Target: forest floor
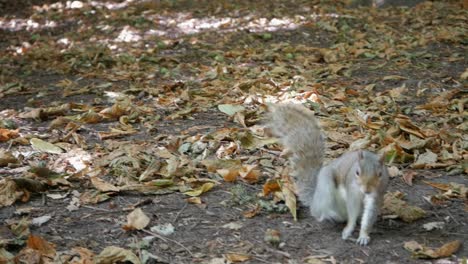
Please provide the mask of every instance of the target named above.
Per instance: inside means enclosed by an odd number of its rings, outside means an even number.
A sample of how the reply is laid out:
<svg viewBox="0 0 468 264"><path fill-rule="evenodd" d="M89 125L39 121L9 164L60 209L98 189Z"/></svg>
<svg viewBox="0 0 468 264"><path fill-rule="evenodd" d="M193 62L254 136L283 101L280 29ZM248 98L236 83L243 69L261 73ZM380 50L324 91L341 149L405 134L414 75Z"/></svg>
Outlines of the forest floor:
<svg viewBox="0 0 468 264"><path fill-rule="evenodd" d="M468 10L464 1L428 1L412 6L350 7L340 1L223 1L73 1L63 2L33 0L8 3L0 0L0 263L238 263L467 263L468 207L467 185L468 157L467 38ZM385 207L374 229L368 247L341 240L342 224L316 222L294 197L285 159L276 140L264 135L265 102L303 103L315 111L327 136L326 160L335 158L351 148L365 148L385 155L391 175Z"/></svg>

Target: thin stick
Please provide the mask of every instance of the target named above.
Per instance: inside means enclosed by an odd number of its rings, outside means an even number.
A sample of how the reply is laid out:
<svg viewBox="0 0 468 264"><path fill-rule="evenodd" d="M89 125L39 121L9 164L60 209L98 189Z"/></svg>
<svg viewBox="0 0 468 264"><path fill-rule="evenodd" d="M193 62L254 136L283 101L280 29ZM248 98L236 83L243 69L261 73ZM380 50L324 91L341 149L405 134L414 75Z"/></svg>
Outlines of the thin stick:
<svg viewBox="0 0 468 264"><path fill-rule="evenodd" d="M193 254L189 249L179 242L175 240L170 239L162 236L156 233L152 232L148 230L142 229L141 231L145 232L146 233L156 237L166 242L168 241L174 243L178 245L184 249L192 256L193 256Z"/></svg>
<svg viewBox="0 0 468 264"><path fill-rule="evenodd" d="M102 208L95 207L84 205L82 205L82 207L94 210L106 212L116 212L114 211Z"/></svg>
<svg viewBox="0 0 468 264"><path fill-rule="evenodd" d="M173 221L171 222L175 223L177 220L179 216L182 212L187 207L188 203L185 203L181 210L177 213Z"/></svg>

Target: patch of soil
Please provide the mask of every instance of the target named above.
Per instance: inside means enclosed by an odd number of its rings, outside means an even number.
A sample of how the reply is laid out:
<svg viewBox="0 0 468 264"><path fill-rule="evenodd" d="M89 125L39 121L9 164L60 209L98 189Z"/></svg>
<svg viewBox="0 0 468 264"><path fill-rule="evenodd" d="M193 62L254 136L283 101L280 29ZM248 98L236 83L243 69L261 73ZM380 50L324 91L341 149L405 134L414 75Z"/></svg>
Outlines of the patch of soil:
<svg viewBox="0 0 468 264"><path fill-rule="evenodd" d="M28 216L32 218L47 215L52 217L50 221L41 226L34 226L30 229L33 234L41 236L57 245L57 250L67 250L77 246L85 247L97 252L110 245L126 247L136 244L150 234L140 231L125 231L121 228L126 222L126 216L136 204L147 204L140 207L151 219L150 226L172 223L176 231L165 240L157 239L150 244L147 250L159 258L159 263L203 263L215 257L220 257L224 254L234 252L247 253L253 257L248 263L285 263L292 259L301 263L305 257L313 255L331 255L340 263L420 263L425 261L411 259L410 254L403 247L404 242L413 240L435 247L456 239L465 241L468 234L467 214L462 201L454 201L442 207L431 207L422 197L435 194L435 189L419 181L411 188L398 179L392 179L389 191L399 190L407 194L406 200L410 203L421 207L429 212L427 217L413 223L405 223L398 220L379 220L371 237L372 241L369 246L361 247L350 241L341 241L341 231L344 224L320 223L308 215L307 208L300 207L299 221L295 223L289 213L284 214L263 212L250 219L243 217L241 213L251 208L252 204L240 205L233 194L233 188L245 188L245 195L255 197L261 186L248 186L241 184L224 184L201 196L204 204L200 206L187 203L184 195L177 193L159 196L146 196L129 193L116 195L111 200L97 205L85 206L71 212L66 209L71 200L70 195L64 199L59 200L37 197L27 203L1 209L0 220L14 219L18 220L24 216L14 215L15 210L27 207L35 208ZM279 249L264 241L266 229L274 229L280 231L282 244ZM436 221L445 222L444 230L424 231L422 224ZM463 176L444 176L425 180L444 182L451 181L467 181ZM468 256L468 249L465 244L452 259L461 261L461 257ZM225 227L232 222L241 226L238 230Z"/></svg>

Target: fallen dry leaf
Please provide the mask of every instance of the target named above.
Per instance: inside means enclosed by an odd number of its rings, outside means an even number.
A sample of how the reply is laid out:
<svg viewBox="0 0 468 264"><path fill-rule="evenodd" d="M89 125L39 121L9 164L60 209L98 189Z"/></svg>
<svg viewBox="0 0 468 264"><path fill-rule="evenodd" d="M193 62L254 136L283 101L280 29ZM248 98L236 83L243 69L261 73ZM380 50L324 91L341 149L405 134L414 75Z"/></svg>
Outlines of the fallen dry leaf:
<svg viewBox="0 0 468 264"><path fill-rule="evenodd" d="M2 167L6 166L10 163L16 163L19 161L11 152L0 149L0 167Z"/></svg>
<svg viewBox="0 0 468 264"><path fill-rule="evenodd" d="M269 195L269 194L274 192L282 190L281 189L280 185L278 181L279 180L268 180L263 186L263 196L265 196Z"/></svg>
<svg viewBox="0 0 468 264"><path fill-rule="evenodd" d="M289 176L283 175L282 178L283 178L283 182L281 185L281 189L286 205L288 208L290 212L293 217L294 221L297 221L297 204L296 197L293 190L294 189L293 185L292 180Z"/></svg>
<svg viewBox="0 0 468 264"><path fill-rule="evenodd" d="M455 240L456 241L449 242L438 248L430 248L420 244L418 242L414 241L405 242L404 247L407 250L411 252L414 258L431 259L435 259L439 258L448 257L457 252L461 245L461 241Z"/></svg>
<svg viewBox="0 0 468 264"><path fill-rule="evenodd" d="M127 215L127 224L123 226L123 229L128 230L139 230L143 229L149 224L150 220L150 218L143 212L141 208L136 208L136 209L131 212L131 213Z"/></svg>
<svg viewBox="0 0 468 264"><path fill-rule="evenodd" d="M56 255L55 245L49 242L38 236L32 235L30 235L27 241L27 247L38 251L43 256L44 256L52 258Z"/></svg>
<svg viewBox="0 0 468 264"><path fill-rule="evenodd" d="M409 205L401 199L404 195L400 192L396 192L392 193L386 193L384 199L384 203L383 208L384 212L397 215L401 219L406 222L412 222L418 219L422 218L426 216L426 212L422 209L418 207Z"/></svg>
<svg viewBox="0 0 468 264"><path fill-rule="evenodd" d="M240 170L231 168L232 169L220 169L216 170L217 173L221 175L226 182L234 182L236 181L239 174L239 171Z"/></svg>
<svg viewBox="0 0 468 264"><path fill-rule="evenodd" d="M194 197L199 196L204 193L210 190L214 187L215 184L211 182L206 182L201 186L193 190L187 191L183 193L185 194Z"/></svg>
<svg viewBox="0 0 468 264"><path fill-rule="evenodd" d="M91 182L95 188L103 192L119 192L120 190L119 188L97 177L90 177Z"/></svg>
<svg viewBox="0 0 468 264"><path fill-rule="evenodd" d="M9 140L13 138L15 138L19 136L19 129L13 130L2 128L0 128L0 142L4 142Z"/></svg>
<svg viewBox="0 0 468 264"><path fill-rule="evenodd" d="M16 192L18 187L14 181L7 179L3 179L1 180L0 181L0 207L3 207L12 205L19 197L18 197Z"/></svg>
<svg viewBox="0 0 468 264"><path fill-rule="evenodd" d="M240 262L244 262L251 259L251 257L249 255L240 253L227 253L223 255L228 261L236 263Z"/></svg>
<svg viewBox="0 0 468 264"><path fill-rule="evenodd" d="M239 174L241 178L249 183L255 183L259 181L260 174L261 174L260 170L256 169L258 167L255 165L243 165L241 169L239 170Z"/></svg>
<svg viewBox="0 0 468 264"><path fill-rule="evenodd" d="M412 183L413 179L417 174L417 172L415 171L406 171L404 172L402 177L405 182L410 186L412 186Z"/></svg>
<svg viewBox="0 0 468 264"><path fill-rule="evenodd" d="M139 259L132 251L118 247L114 246L110 246L105 248L96 256L94 260L96 264L109 264L123 262L129 262L133 264L140 264L141 262Z"/></svg>

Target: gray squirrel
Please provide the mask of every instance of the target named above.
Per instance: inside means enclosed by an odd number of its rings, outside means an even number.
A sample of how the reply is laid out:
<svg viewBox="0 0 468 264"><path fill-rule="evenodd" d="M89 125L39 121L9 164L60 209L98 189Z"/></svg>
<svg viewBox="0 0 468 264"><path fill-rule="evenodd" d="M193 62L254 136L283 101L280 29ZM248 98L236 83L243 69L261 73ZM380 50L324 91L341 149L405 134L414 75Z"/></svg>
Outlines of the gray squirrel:
<svg viewBox="0 0 468 264"><path fill-rule="evenodd" d="M301 105L287 104L268 104L269 114L269 120L267 125L271 130L272 134L278 137L285 150L290 154L290 161L292 168L292 175L295 180L298 197L303 204L309 207L311 215L319 221L328 220L339 222L348 222L342 232L342 239L346 240L352 235L359 217L361 226L357 243L361 245L367 245L370 240L369 234L379 212L388 183L389 175L386 167L381 157L369 151L361 150L348 152L323 167L324 141L320 127L312 111Z"/></svg>

